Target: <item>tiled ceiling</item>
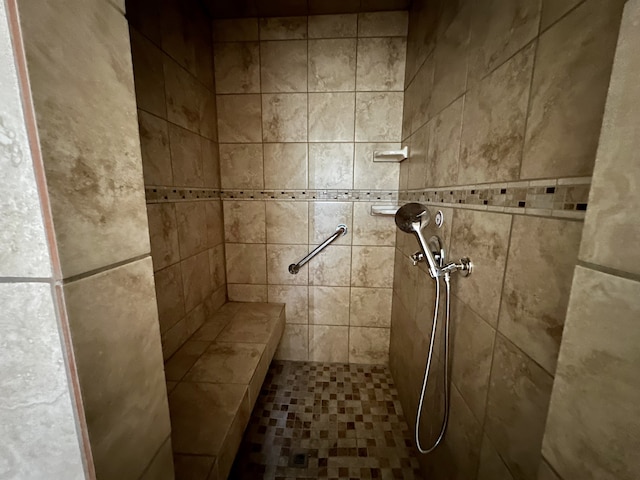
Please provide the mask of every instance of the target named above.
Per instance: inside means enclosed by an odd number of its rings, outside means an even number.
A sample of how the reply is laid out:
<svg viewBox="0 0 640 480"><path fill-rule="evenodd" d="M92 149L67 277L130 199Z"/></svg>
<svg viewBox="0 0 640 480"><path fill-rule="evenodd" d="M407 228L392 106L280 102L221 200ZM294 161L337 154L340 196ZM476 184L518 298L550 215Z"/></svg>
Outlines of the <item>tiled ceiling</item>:
<svg viewBox="0 0 640 480"><path fill-rule="evenodd" d="M377 11L406 10L412 0L202 0L206 7L214 18L254 17L311 15L320 14L351 13Z"/></svg>

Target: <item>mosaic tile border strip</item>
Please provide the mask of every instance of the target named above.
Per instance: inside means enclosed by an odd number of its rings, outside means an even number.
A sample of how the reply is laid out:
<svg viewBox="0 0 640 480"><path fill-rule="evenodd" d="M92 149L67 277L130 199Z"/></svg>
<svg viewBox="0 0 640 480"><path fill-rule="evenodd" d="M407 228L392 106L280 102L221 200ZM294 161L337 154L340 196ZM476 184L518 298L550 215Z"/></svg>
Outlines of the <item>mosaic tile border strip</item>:
<svg viewBox="0 0 640 480"><path fill-rule="evenodd" d="M591 177L579 177L542 180L511 182L396 191L386 190L331 190L327 189L295 190L210 189L151 186L145 187L146 203L161 203L186 201L229 200L238 200L345 201L397 203L418 202L452 208L459 208L527 215L583 219L587 209Z"/></svg>

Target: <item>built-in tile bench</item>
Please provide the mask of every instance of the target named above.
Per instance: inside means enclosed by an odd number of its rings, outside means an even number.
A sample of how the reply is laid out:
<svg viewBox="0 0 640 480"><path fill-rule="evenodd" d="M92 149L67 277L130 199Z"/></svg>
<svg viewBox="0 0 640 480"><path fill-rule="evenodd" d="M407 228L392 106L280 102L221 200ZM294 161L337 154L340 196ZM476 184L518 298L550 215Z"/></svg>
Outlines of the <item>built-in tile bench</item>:
<svg viewBox="0 0 640 480"><path fill-rule="evenodd" d="M283 304L257 303L226 303L169 359L165 366L172 428L172 443L175 461L176 479L210 480L227 478L259 392L284 329L285 313Z"/></svg>

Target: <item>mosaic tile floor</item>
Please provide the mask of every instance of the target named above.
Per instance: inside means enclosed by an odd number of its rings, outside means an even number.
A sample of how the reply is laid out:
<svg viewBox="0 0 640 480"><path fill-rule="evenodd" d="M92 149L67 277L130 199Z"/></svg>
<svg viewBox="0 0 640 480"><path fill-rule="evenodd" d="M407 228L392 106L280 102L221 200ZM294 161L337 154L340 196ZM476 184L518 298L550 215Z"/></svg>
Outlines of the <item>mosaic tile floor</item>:
<svg viewBox="0 0 640 480"><path fill-rule="evenodd" d="M410 431L405 421L395 388L388 367L378 366L274 361L265 380L230 475L231 479L267 479L280 480L317 478L328 479L421 479Z"/></svg>

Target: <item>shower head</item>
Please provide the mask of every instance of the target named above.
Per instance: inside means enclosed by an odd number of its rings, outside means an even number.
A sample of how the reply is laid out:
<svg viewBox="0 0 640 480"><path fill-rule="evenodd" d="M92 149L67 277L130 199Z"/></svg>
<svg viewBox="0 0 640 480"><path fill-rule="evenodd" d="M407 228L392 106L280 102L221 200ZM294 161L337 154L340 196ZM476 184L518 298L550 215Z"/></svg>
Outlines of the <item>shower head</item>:
<svg viewBox="0 0 640 480"><path fill-rule="evenodd" d="M420 231L428 225L430 221L430 216L428 210L424 205L417 203L408 203L403 206L396 212L395 219L396 226L406 233L414 233Z"/></svg>

